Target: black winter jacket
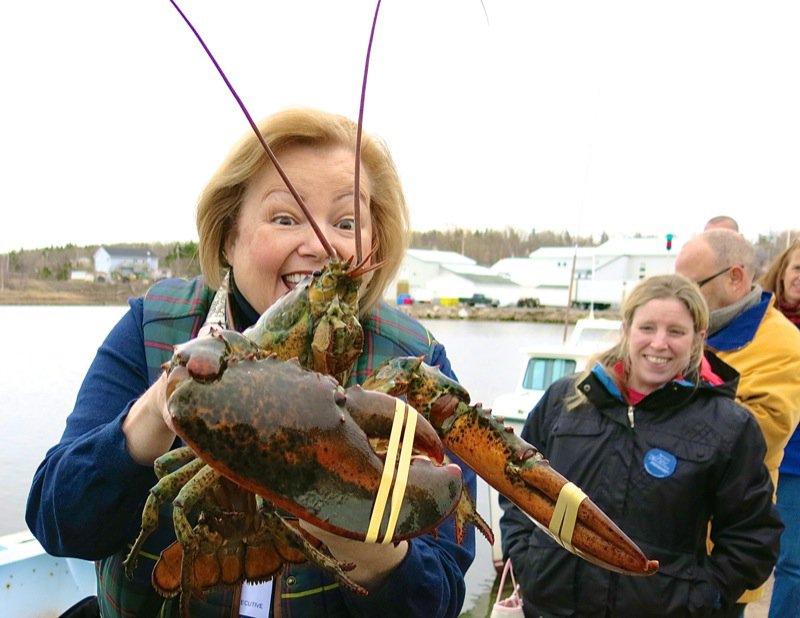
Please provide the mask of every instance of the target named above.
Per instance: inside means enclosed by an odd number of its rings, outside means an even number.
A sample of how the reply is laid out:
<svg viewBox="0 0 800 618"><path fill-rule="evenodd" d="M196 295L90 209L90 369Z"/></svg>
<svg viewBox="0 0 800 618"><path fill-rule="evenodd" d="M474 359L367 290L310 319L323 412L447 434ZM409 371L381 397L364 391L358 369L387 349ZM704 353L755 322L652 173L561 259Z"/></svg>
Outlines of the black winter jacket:
<svg viewBox="0 0 800 618"><path fill-rule="evenodd" d="M739 374L711 355L712 369L727 382L720 386L675 381L645 397L639 404L630 407L599 364L579 386L590 402L568 412L563 399L572 394L575 377L564 378L550 387L529 416L521 435L545 455L553 467L577 485L640 546L648 558L660 560L660 570L649 578L622 575L599 568L562 549L504 497L499 500L505 512L500 522L504 554L511 558L522 588L526 616L546 615L591 617L610 616L697 617L724 616L745 589L753 589L767 579L776 560L782 525L772 503L772 485L764 464L765 442L753 415L732 400ZM707 553L707 527L712 519L713 551Z"/></svg>

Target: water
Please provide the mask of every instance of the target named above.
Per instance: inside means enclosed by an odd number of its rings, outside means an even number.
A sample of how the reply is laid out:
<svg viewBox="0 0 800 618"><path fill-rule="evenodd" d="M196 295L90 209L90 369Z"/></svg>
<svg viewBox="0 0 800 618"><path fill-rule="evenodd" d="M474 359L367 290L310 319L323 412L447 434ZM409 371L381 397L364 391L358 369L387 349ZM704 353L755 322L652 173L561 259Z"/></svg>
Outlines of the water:
<svg viewBox="0 0 800 618"><path fill-rule="evenodd" d="M84 375L105 335L126 311L127 306L0 306L0 315L5 353L0 356L0 514L0 535L25 529L24 509L31 478L48 448L57 442L64 430L66 417L71 410Z"/></svg>
<svg viewBox="0 0 800 618"><path fill-rule="evenodd" d="M6 351L0 358L0 441L0 535L25 530L24 509L31 478L47 450L59 440L86 370L107 333L126 311L127 306L0 306L0 322L3 326L3 346ZM470 391L473 401L490 405L495 397L515 388L521 369L521 347L530 345L559 343L564 326L510 322L434 321L423 322L447 348L449 358L462 384ZM488 616L489 598L495 579L489 544L479 536L475 561L467 576L467 598L463 610L474 616ZM485 515L489 513L487 485L479 481L478 494L478 510Z"/></svg>

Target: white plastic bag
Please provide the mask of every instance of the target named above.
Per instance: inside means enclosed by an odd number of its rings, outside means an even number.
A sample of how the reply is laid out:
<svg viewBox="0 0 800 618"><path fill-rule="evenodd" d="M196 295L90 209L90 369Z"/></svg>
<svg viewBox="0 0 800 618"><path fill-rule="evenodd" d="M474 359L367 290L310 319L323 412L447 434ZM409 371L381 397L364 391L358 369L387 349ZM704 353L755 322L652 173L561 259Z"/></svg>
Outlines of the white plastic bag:
<svg viewBox="0 0 800 618"><path fill-rule="evenodd" d="M519 592L519 586L516 582L511 561L509 558L505 564L502 574L495 602L492 609L491 618L524 618L523 609L522 610L523 602ZM510 573L513 586L513 592L506 598L501 600L501 596L503 591L506 577L508 573Z"/></svg>

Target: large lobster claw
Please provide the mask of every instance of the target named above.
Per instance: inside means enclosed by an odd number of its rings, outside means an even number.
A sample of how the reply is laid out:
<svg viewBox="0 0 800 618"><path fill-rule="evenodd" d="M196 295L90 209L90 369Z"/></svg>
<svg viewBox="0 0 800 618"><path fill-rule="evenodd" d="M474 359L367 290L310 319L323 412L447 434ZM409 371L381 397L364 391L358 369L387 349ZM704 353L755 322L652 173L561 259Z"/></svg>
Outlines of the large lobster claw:
<svg viewBox="0 0 800 618"><path fill-rule="evenodd" d="M218 372L215 362L195 362L195 355L184 359L171 370L170 381L174 385L168 404L177 433L217 472L287 512L331 532L353 539L365 540L372 525L378 526L380 540L394 542L432 531L457 508L463 485L459 466L442 463L445 451L435 430L425 418L398 399L382 393L365 391L358 387L343 390L333 377L304 370L297 361L282 361L275 357L260 358L247 352L244 357L228 360ZM415 457L409 460L404 496L394 510L386 508L380 517L371 515L377 508L385 467L382 455L372 448L364 426L372 438L389 435L398 408L415 421L412 445L431 459Z"/></svg>
<svg viewBox="0 0 800 618"><path fill-rule="evenodd" d="M406 395L410 403L429 418L447 448L459 457L490 485L514 503L563 547L591 562L607 569L633 575L650 575L658 569L658 562L647 558L633 541L578 488L555 470L539 452L479 405L469 406L468 396L462 387L442 374L438 368L427 366L421 358L407 357L386 361L363 386L397 396Z"/></svg>

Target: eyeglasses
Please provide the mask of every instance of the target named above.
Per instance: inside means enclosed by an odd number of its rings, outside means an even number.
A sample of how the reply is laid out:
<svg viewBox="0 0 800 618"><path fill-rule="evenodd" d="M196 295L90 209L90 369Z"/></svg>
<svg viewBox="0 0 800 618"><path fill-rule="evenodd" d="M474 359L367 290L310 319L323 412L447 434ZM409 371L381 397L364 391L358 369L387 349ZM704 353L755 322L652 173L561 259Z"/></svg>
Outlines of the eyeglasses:
<svg viewBox="0 0 800 618"><path fill-rule="evenodd" d="M697 286L701 287L718 277L726 273L731 270L734 266L729 266L712 275L696 282Z"/></svg>

